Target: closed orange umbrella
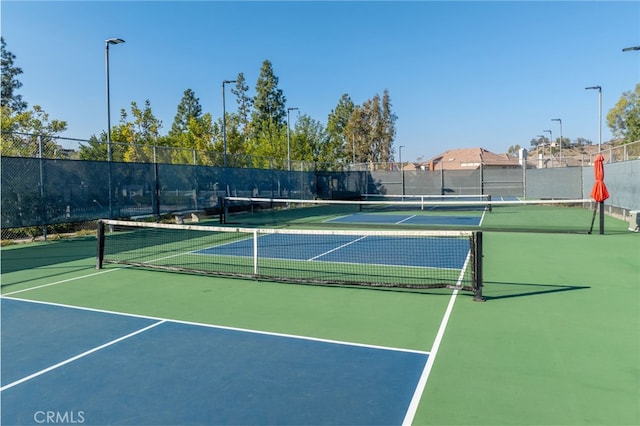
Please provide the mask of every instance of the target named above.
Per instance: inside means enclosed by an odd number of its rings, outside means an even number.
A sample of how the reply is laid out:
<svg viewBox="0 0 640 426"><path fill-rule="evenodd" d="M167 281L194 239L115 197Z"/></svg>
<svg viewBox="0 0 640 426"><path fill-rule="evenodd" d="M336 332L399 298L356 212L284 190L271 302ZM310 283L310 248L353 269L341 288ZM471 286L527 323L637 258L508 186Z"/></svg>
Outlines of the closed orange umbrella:
<svg viewBox="0 0 640 426"><path fill-rule="evenodd" d="M604 234L604 201L610 197L604 181L604 156L599 152L594 159L594 164L595 182L590 195L600 206L600 219L599 223L600 227L600 234ZM594 209L591 227L588 233L591 234L597 209L597 204Z"/></svg>
<svg viewBox="0 0 640 426"><path fill-rule="evenodd" d="M595 182L590 195L595 201L601 203L608 199L609 195L608 191L604 182L604 159L603 155L599 153L594 159L594 164Z"/></svg>

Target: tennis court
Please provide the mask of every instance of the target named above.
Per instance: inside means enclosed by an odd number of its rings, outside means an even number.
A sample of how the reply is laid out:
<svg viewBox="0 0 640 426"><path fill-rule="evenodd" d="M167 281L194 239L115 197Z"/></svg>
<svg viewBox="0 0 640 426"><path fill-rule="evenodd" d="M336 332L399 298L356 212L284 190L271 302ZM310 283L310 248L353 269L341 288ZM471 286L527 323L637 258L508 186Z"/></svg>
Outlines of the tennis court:
<svg viewBox="0 0 640 426"><path fill-rule="evenodd" d="M48 418L59 423L117 424L640 424L640 312L639 308L640 238L627 231L627 223L606 217L607 234L484 232L483 291L487 303L473 302L473 293L463 289L437 288L414 289L285 284L267 279L252 279L161 271L115 263L96 270L96 237L89 237L4 247L2 251L2 424L38 424ZM305 246L343 260L356 245L335 237L290 240L286 234L267 234L257 239L271 240L269 259L288 264L312 258L301 255ZM215 246L189 245L202 238L179 237L181 254L187 242L189 259L222 257L243 258L251 239L236 238ZM402 243L382 249L363 243L367 255L357 261L370 270L394 257ZM443 266L459 271L466 246ZM151 239L157 253L176 253L176 247ZM418 260L408 269L428 269L432 266ZM144 256L136 250L137 261Z"/></svg>
<svg viewBox="0 0 640 426"><path fill-rule="evenodd" d="M5 338L6 352L3 379L3 424L27 424L46 416L37 413L45 407L83 407L74 414L93 424L248 424L277 423L301 424L362 423L362 412L379 424L395 424L401 422L428 357L427 353L340 343L160 319L109 313L63 306L2 299L3 325L10 332ZM57 324L54 331L42 326L49 322Z"/></svg>

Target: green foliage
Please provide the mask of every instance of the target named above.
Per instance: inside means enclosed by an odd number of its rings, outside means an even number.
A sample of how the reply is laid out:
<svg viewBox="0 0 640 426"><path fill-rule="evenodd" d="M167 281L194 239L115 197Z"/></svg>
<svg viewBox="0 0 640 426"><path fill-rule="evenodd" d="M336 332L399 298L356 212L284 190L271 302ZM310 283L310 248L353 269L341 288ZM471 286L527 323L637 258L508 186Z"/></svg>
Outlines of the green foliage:
<svg viewBox="0 0 640 426"><path fill-rule="evenodd" d="M302 115L297 121L291 137L291 161L317 162L315 163L331 162L336 158L335 147L329 140L322 124L307 115Z"/></svg>
<svg viewBox="0 0 640 426"><path fill-rule="evenodd" d="M245 78L243 73L239 73L236 79L236 87L231 89L231 93L236 96L237 108L237 127L244 140L248 139L250 134L250 123L251 111L254 103L252 98L248 94L249 87L246 83Z"/></svg>
<svg viewBox="0 0 640 426"><path fill-rule="evenodd" d="M640 140L640 83L635 86L635 90L624 92L617 104L607 113L607 124L615 137L622 138L628 143Z"/></svg>
<svg viewBox="0 0 640 426"><path fill-rule="evenodd" d="M326 133L327 133L327 144L331 146L330 151L334 152L335 156L333 161L340 162L346 162L353 161L356 157L354 148L355 130L352 126L351 118L355 110L355 106L353 102L347 94L343 94L338 103L335 110L332 110L328 117Z"/></svg>
<svg viewBox="0 0 640 426"><path fill-rule="evenodd" d="M87 145L81 144L80 147L79 157L81 160L96 161L107 161L108 158L107 145L106 141L107 137L104 131L99 138L94 135L91 136ZM117 150L112 148L112 159L115 161L122 161L122 154L121 150Z"/></svg>
<svg viewBox="0 0 640 426"><path fill-rule="evenodd" d="M354 109L349 127L355 135L355 148L358 162L387 162L393 159L392 151L393 151L392 145L395 137L395 122L398 118L392 113L389 92L385 89L382 99L377 93L372 99L365 101L361 107Z"/></svg>
<svg viewBox="0 0 640 426"><path fill-rule="evenodd" d="M253 137L261 139L273 147L264 149L267 151L279 152L282 148L277 146L281 129L286 123L286 99L281 89L278 89L278 79L275 75L270 61L265 60L262 65L260 73L256 85L256 94L254 98L253 105L254 109L252 115Z"/></svg>
<svg viewBox="0 0 640 426"><path fill-rule="evenodd" d="M1 93L0 106L7 107L11 110L17 113L23 112L27 107L27 103L23 101L21 96L15 92L22 86L22 84L17 78L18 75L23 73L22 69L14 65L15 55L6 49L6 44L4 38L0 37L1 51Z"/></svg>
<svg viewBox="0 0 640 426"><path fill-rule="evenodd" d="M286 168L289 149L291 160L340 164L351 162L383 162L393 160L396 117L391 108L389 93L385 90L382 97L377 95L357 106L346 93L340 98L336 107L329 115L326 126L306 115L299 116L291 130L288 125L286 101L283 91L278 88L279 81L269 60L264 60L255 87L255 96L249 96L249 86L242 72L237 75L231 94L235 97L237 109L216 120L208 113L203 115L201 105L193 90L186 89L178 106L170 131L165 135L161 134L162 122L154 116L149 99L142 108L132 101L129 113L122 109L119 123L110 129L112 159L116 162L162 162L219 166L223 164L226 141L226 164L232 167ZM16 78L23 71L14 65L15 55L8 51L2 38L2 133L0 148L2 155L35 156L40 148L40 142L54 150L53 136L67 129L66 121L50 119L48 114L37 104L29 111L16 90L23 85ZM98 135L92 135L88 142L80 145L79 158L83 160L107 161L107 132L103 131ZM40 139L16 135L16 132L41 136ZM226 140L221 132L226 120Z"/></svg>
<svg viewBox="0 0 640 426"><path fill-rule="evenodd" d="M34 105L31 110L26 110L22 112L15 112L8 106L2 106L1 116L0 117L2 132L0 139L0 154L4 156L38 156L41 148L43 153L47 153L48 157L54 157L57 150L57 146L53 140L53 136L66 130L67 126L65 121L50 119L49 114L44 111L39 105ZM36 135L41 136L39 141Z"/></svg>
<svg viewBox="0 0 640 426"><path fill-rule="evenodd" d="M198 98L196 98L195 94L191 89L187 89L184 93L183 97L177 108L177 112L169 134L171 136L176 135L188 131L189 123L192 118L197 119L202 115L202 109Z"/></svg>
<svg viewBox="0 0 640 426"><path fill-rule="evenodd" d="M152 111L150 101L146 99L144 108L140 109L135 101L131 102L131 111L134 121L127 121L127 115L124 109L121 112L120 124L112 131L111 138L112 142L126 143L128 144L123 155L123 160L129 162L152 162L154 158L154 146L159 145L158 141L160 136L159 132L162 125L161 121L154 116Z"/></svg>

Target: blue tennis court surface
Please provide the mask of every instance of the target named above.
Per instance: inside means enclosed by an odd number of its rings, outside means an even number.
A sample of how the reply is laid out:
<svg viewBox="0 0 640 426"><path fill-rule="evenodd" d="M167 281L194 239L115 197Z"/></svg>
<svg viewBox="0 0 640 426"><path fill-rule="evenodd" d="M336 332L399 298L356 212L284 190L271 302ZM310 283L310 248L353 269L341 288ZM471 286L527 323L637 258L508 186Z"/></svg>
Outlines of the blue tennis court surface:
<svg viewBox="0 0 640 426"><path fill-rule="evenodd" d="M2 424L38 424L50 414L69 423L138 425L189 424L401 424L428 358L428 353L357 345L262 333L103 312L1 298L2 342L1 348L2 362Z"/></svg>
<svg viewBox="0 0 640 426"><path fill-rule="evenodd" d="M406 224L429 225L475 226L481 225L482 216L433 216L410 214L387 214L365 213L355 213L326 221L332 223L369 223L392 224Z"/></svg>
<svg viewBox="0 0 640 426"><path fill-rule="evenodd" d="M464 239L419 238L399 237L332 235L266 234L258 239L258 250L261 259L283 259L325 262L350 263L375 265L404 266L432 268L462 269L469 253L469 241ZM253 239L246 239L197 251L196 253L206 255L238 256L253 257Z"/></svg>

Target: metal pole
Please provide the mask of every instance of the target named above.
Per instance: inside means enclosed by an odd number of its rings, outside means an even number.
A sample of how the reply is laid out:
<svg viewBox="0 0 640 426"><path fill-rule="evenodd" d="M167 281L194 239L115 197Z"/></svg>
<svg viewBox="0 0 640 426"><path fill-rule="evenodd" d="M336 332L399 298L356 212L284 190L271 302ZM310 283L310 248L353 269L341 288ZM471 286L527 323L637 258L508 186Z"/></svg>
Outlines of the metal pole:
<svg viewBox="0 0 640 426"><path fill-rule="evenodd" d="M287 170L291 170L290 159L291 154L290 151L290 111L294 110L298 110L297 106L296 108L287 108Z"/></svg>
<svg viewBox="0 0 640 426"><path fill-rule="evenodd" d="M598 150L599 154L601 152L602 136L602 90L601 86L597 86L598 92L599 107L598 112L599 133L598 146Z"/></svg>
<svg viewBox="0 0 640 426"><path fill-rule="evenodd" d="M559 119L552 119L552 121L557 121L559 122L560 130L560 149L559 153L560 159L560 165L562 165L562 143L563 139L562 132L562 119L558 118Z"/></svg>
<svg viewBox="0 0 640 426"><path fill-rule="evenodd" d="M110 113L110 89L109 66L109 40L106 41L105 50L106 76L106 98L107 106L106 104L107 112L107 151L108 161L111 162L112 160L111 134Z"/></svg>
<svg viewBox="0 0 640 426"><path fill-rule="evenodd" d="M43 146L42 135L37 136L38 141L39 157L39 175L40 197L41 214L43 238L46 242L47 238L47 225L46 210L43 206L45 205L44 198L44 180L43 157Z"/></svg>
<svg viewBox="0 0 640 426"><path fill-rule="evenodd" d="M399 146L399 158L401 174L401 188L403 198L405 194L405 187L404 172L402 160L402 148L404 148L404 146Z"/></svg>
<svg viewBox="0 0 640 426"><path fill-rule="evenodd" d="M225 84L230 83L235 83L237 80L223 80L222 85L222 89L223 111L223 149L223 164L226 169L227 165L227 153L226 132L226 117L225 94Z"/></svg>
<svg viewBox="0 0 640 426"><path fill-rule="evenodd" d="M107 112L107 146L108 168L108 189L109 193L108 197L109 205L109 218L113 218L112 183L112 154L111 131L110 108L110 88L109 65L109 44L120 44L126 42L122 39L118 38L112 38L105 41L105 53L106 75L106 90Z"/></svg>
<svg viewBox="0 0 640 426"><path fill-rule="evenodd" d="M599 96L599 110L598 115L599 131L598 152L599 153L601 152L602 132L602 90L601 86L589 86L591 87L586 87L585 90L598 90Z"/></svg>
<svg viewBox="0 0 640 426"><path fill-rule="evenodd" d="M551 150L552 136L552 131L550 130L543 130L543 132L547 132L550 134L549 145L549 157L551 164L552 168L553 166L552 154Z"/></svg>
<svg viewBox="0 0 640 426"><path fill-rule="evenodd" d="M355 131L353 131L352 134L352 162L355 166L356 157L355 152Z"/></svg>

